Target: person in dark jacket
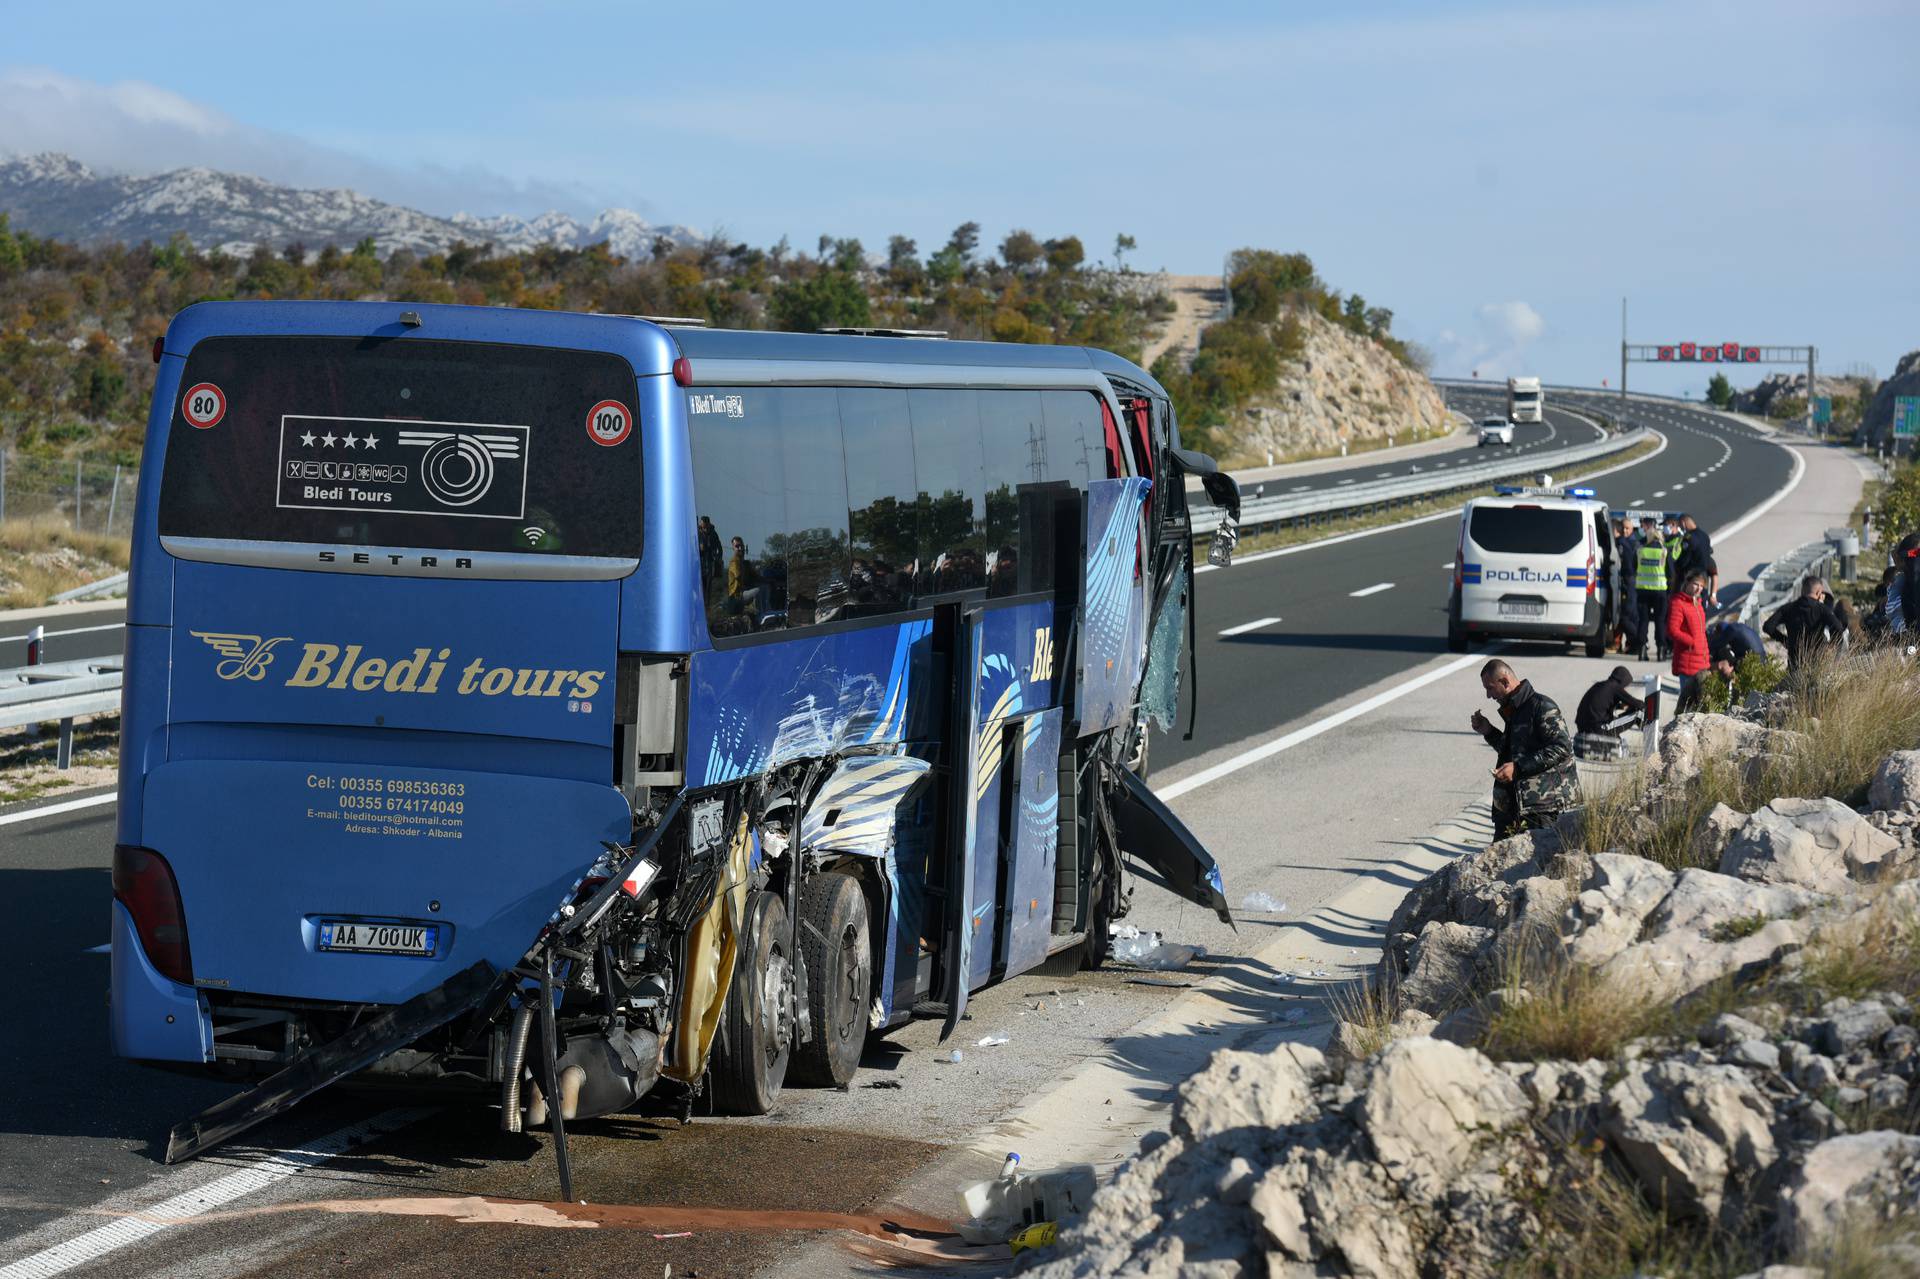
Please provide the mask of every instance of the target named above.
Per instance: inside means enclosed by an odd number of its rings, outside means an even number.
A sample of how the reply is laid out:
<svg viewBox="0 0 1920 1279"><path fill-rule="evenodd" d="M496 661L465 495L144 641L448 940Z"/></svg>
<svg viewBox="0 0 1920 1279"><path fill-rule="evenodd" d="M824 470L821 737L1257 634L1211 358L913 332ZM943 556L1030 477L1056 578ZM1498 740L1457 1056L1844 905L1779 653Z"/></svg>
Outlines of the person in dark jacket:
<svg viewBox="0 0 1920 1279"><path fill-rule="evenodd" d="M1763 624L1764 634L1787 647L1789 671L1797 670L1829 643L1837 640L1847 629L1827 601L1824 581L1816 576L1809 576L1802 582L1800 596L1776 610Z"/></svg>
<svg viewBox="0 0 1920 1279"><path fill-rule="evenodd" d="M1573 761L1573 743L1564 717L1556 703L1516 676L1509 664L1495 658L1482 666L1481 682L1488 698L1496 701L1504 727L1496 727L1478 710L1471 717L1471 726L1497 751L1492 808L1497 839L1552 824L1562 813L1580 806L1579 780Z"/></svg>
<svg viewBox="0 0 1920 1279"><path fill-rule="evenodd" d="M1617 737L1620 729L1614 726L1615 721L1625 715L1644 714L1645 702L1626 691L1633 684L1633 676L1626 666L1616 666L1607 678L1593 684L1582 698L1576 713L1575 727L1578 733Z"/></svg>
<svg viewBox="0 0 1920 1279"><path fill-rule="evenodd" d="M1678 521L1681 534L1680 552L1674 568L1677 581L1684 582L1689 575L1697 571L1705 575L1707 582L1703 597L1703 607L1714 607L1717 602L1718 569L1713 557L1710 535L1701 528L1690 514L1683 514Z"/></svg>
<svg viewBox="0 0 1920 1279"><path fill-rule="evenodd" d="M1731 679L1741 660L1749 655L1765 656L1764 641L1759 633L1749 626L1729 619L1709 625L1706 633L1711 667L1725 678Z"/></svg>
<svg viewBox="0 0 1920 1279"><path fill-rule="evenodd" d="M1638 651L1633 636L1638 624L1638 604L1636 588L1637 556L1640 543L1633 525L1625 519L1617 519L1613 522L1618 588L1620 603L1617 616L1618 648L1621 652Z"/></svg>

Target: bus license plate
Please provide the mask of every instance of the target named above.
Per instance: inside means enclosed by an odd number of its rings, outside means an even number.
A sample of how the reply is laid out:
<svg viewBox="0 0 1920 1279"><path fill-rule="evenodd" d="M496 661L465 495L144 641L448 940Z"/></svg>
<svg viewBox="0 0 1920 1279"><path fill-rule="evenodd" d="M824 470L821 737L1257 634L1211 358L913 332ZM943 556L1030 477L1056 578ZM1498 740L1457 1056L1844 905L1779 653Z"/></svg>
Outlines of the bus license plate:
<svg viewBox="0 0 1920 1279"><path fill-rule="evenodd" d="M1502 615L1536 617L1543 616L1546 610L1545 602L1523 601L1503 601L1499 604Z"/></svg>
<svg viewBox="0 0 1920 1279"><path fill-rule="evenodd" d="M378 954L392 954L432 957L436 950L438 927L433 925L400 925L341 920L322 920L319 924L318 950L327 951Z"/></svg>

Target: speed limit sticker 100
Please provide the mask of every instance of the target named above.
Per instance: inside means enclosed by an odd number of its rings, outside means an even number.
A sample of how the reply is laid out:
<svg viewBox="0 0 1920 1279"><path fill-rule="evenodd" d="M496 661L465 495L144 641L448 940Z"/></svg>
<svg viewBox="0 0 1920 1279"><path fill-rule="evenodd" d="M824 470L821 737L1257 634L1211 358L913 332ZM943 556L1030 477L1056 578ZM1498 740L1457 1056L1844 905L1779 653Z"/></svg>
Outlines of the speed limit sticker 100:
<svg viewBox="0 0 1920 1279"><path fill-rule="evenodd" d="M632 416L626 406L615 400L602 400L590 409L586 424L588 435L598 444L609 447L620 444L628 438L632 427Z"/></svg>
<svg viewBox="0 0 1920 1279"><path fill-rule="evenodd" d="M185 394L182 405L182 413L189 424L198 429L207 429L219 424L227 410L227 400L223 391L212 383L200 383L190 388Z"/></svg>

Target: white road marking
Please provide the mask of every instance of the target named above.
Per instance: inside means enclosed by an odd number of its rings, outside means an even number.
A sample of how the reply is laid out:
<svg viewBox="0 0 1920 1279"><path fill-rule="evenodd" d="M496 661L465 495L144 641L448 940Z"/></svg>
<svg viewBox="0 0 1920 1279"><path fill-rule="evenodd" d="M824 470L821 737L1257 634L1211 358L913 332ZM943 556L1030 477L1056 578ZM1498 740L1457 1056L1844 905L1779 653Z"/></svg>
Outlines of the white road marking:
<svg viewBox="0 0 1920 1279"><path fill-rule="evenodd" d="M44 633L43 639L47 639L119 629L124 629L125 622L69 629ZM0 637L0 643L24 641L30 637L26 634Z"/></svg>
<svg viewBox="0 0 1920 1279"><path fill-rule="evenodd" d="M1455 566L1455 561L1449 561L1442 565L1443 570L1452 570Z"/></svg>
<svg viewBox="0 0 1920 1279"><path fill-rule="evenodd" d="M1280 622L1282 618L1275 616L1260 619L1225 629L1218 632L1219 637L1231 637L1247 633Z"/></svg>
<svg viewBox="0 0 1920 1279"><path fill-rule="evenodd" d="M1350 597L1357 598L1368 596L1392 589L1395 584L1391 582L1385 582L1350 592Z"/></svg>
<svg viewBox="0 0 1920 1279"><path fill-rule="evenodd" d="M1503 645L1494 645L1485 653L1466 655L1395 687L1299 729L1259 745L1165 787L1155 787L1155 793L1164 802L1170 802L1205 785L1299 745L1448 676L1487 659L1488 653L1498 651Z"/></svg>
<svg viewBox="0 0 1920 1279"><path fill-rule="evenodd" d="M1307 491L1312 487L1309 485L1301 485L1297 486L1293 486L1289 491L1292 492L1302 492Z"/></svg>
<svg viewBox="0 0 1920 1279"><path fill-rule="evenodd" d="M106 793L63 802L0 816L0 826L6 826L38 818L53 816L112 803L117 800L117 793Z"/></svg>
<svg viewBox="0 0 1920 1279"><path fill-rule="evenodd" d="M1350 485L1356 482L1353 478L1338 480L1337 484L1340 486Z"/></svg>
<svg viewBox="0 0 1920 1279"><path fill-rule="evenodd" d="M1653 496L1657 498L1666 496L1670 490L1657 490Z"/></svg>
<svg viewBox="0 0 1920 1279"><path fill-rule="evenodd" d="M363 1122L333 1132L297 1150L275 1152L255 1163L141 1209L139 1219L128 1215L0 1268L0 1279L49 1279L260 1190L321 1164L360 1145L434 1113L430 1108L388 1110Z"/></svg>

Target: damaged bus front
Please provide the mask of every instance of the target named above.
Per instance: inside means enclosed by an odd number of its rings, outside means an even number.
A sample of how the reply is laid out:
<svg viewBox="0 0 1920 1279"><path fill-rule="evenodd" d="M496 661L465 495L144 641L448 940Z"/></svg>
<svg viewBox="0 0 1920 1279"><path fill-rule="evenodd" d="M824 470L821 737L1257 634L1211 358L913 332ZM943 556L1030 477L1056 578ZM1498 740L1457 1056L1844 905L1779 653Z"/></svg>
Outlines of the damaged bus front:
<svg viewBox="0 0 1920 1279"><path fill-rule="evenodd" d="M1101 351L899 339L670 330L636 318L354 303L235 303L191 307L167 333L142 472L130 598L113 941L112 1034L120 1054L261 1082L175 1132L169 1158L194 1154L332 1082L490 1089L508 1126L561 1125L658 1095L761 1114L789 1082L845 1084L870 1033L922 1014L957 1024L970 992L1075 947L1096 964L1125 905L1123 849L1175 890L1226 915L1218 869L1140 780L1148 718L1170 719L1191 605L1191 534L1181 476L1211 464L1179 449L1167 397L1143 371ZM1208 491L1231 505L1231 481L1208 474Z"/></svg>

